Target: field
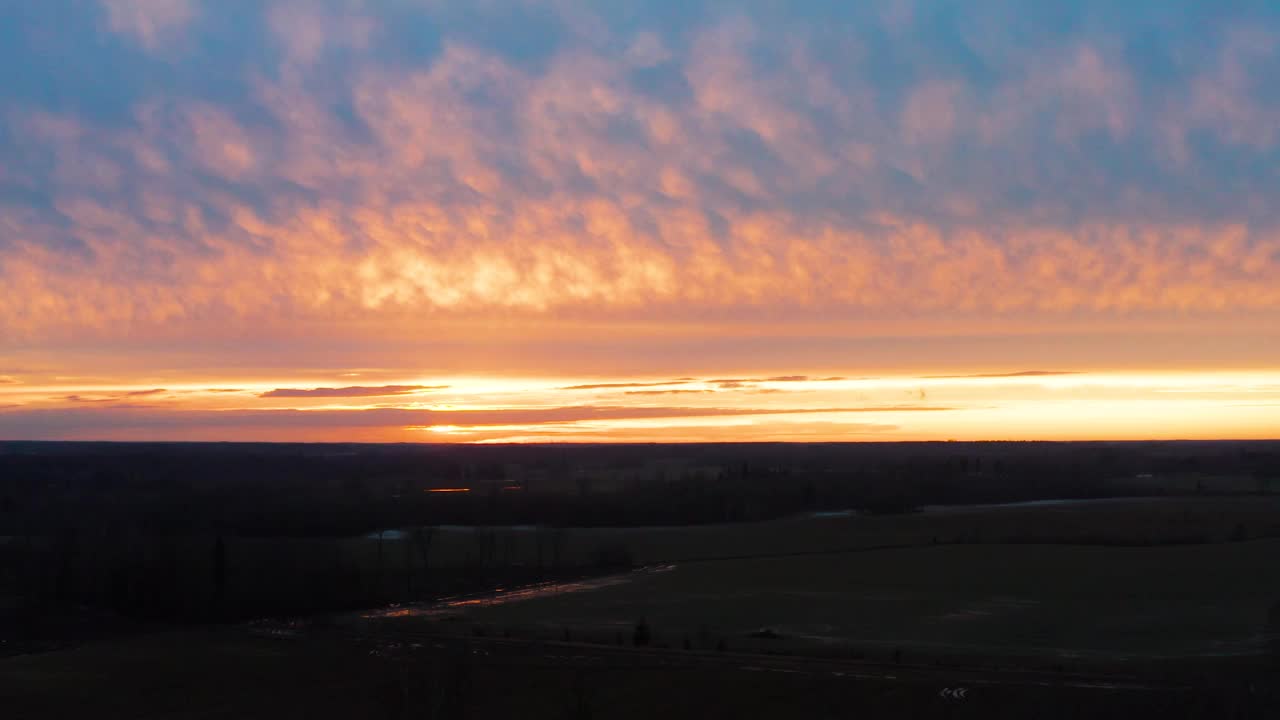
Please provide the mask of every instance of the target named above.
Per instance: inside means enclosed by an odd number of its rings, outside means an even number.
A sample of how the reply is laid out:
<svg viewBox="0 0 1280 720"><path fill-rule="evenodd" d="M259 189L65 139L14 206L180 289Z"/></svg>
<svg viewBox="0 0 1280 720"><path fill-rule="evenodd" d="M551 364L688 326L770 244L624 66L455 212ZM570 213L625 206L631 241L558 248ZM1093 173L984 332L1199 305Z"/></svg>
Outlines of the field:
<svg viewBox="0 0 1280 720"><path fill-rule="evenodd" d="M1009 718L1130 718L1155 713L1161 718L1265 717L1267 705L1224 686L1192 690L1176 685L1129 687L1045 682L1042 678L1000 678L933 669L891 668L891 672L786 664L731 653L704 657L681 653L608 652L585 647L506 646L484 641L429 643L419 650L390 655L326 638L275 640L251 637L232 629L154 635L73 650L0 660L0 699L6 720L85 717L99 720L167 718L305 720L361 718L403 720L614 718L626 720L660 717L683 720L803 717L813 719L931 717L982 720ZM961 682L967 689L963 701L944 698L940 692Z"/></svg>
<svg viewBox="0 0 1280 720"><path fill-rule="evenodd" d="M444 618L393 614L372 620L311 619L292 632L264 636L245 626L150 634L56 652L0 659L0 698L7 718L81 717L110 718L558 718L948 717L955 718L1267 717L1276 707L1260 644L1269 605L1280 596L1279 539L1222 544L1125 548L1028 545L953 545L734 560L695 561L601 580L582 591L545 594L519 603L457 605ZM635 648L631 630L640 616L653 628L650 648ZM940 694L956 687L967 688L963 701ZM765 626L777 637L748 637Z"/></svg>
<svg viewBox="0 0 1280 720"><path fill-rule="evenodd" d="M1266 637L1280 593L1278 498L1243 497L931 510L910 515L797 517L758 523L642 528L434 528L425 567L411 529L372 537L335 540L235 539L228 541L229 587L274 567L269 556L309 557L386 576L388 583L477 570L561 565L578 573L605 549L621 549L644 568L634 571L602 570L594 580L557 582L508 602L511 591L389 610L121 637L66 650L0 659L0 699L7 717L200 718L616 718L885 717L1020 718L1131 717L1158 711L1163 717L1265 717L1276 708ZM651 637L636 648L635 626L642 617ZM956 686L968 689L964 701L939 694Z"/></svg>
<svg viewBox="0 0 1280 720"><path fill-rule="evenodd" d="M582 567L610 547L648 568L670 566L661 572L636 573L592 591L544 594L527 601L463 606L458 630L474 624L527 637L570 637L610 643L629 638L636 623L644 617L657 642L671 647L714 648L723 643L744 649L889 658L917 652L932 658L1009 658L1050 666L1120 658L1257 656L1265 652L1268 612L1280 602L1280 497L1130 500L1003 507L945 508L907 515L798 517L760 523L648 528L437 528L425 572L405 537L383 540L384 567L429 575L486 561L493 566L551 564L553 543L557 562ZM366 538L344 541L348 559L365 567L375 563L377 541Z"/></svg>
<svg viewBox="0 0 1280 720"><path fill-rule="evenodd" d="M622 550L637 565L902 545L1013 543L1056 543L1080 545L1151 545L1220 542L1245 538L1280 537L1280 496L1242 497L1128 499L1078 503L1000 507L960 507L900 515L868 516L823 515L794 517L761 522L657 527L584 528L508 527L439 527L433 531L428 560L430 567L457 568L484 562L491 565L550 565L590 566L601 553ZM422 569L418 552L410 548L407 532L385 534L381 543L387 570ZM337 541L343 560L368 569L376 566L379 542L371 536ZM231 547L250 559L274 546L300 541L244 540Z"/></svg>
<svg viewBox="0 0 1280 720"><path fill-rule="evenodd" d="M586 591L545 594L522 602L462 606L456 610L468 620L495 628L522 628L608 641L621 632L629 639L635 623L644 617L656 641L673 647L706 645L711 640L754 649L785 649L822 654L860 647L873 655L893 651L998 655L1032 654L1055 658L1247 655L1263 652L1268 610L1280 600L1280 539L1225 544L1134 548L1026 545L941 546L811 555L682 563L664 572L635 573L626 581Z"/></svg>

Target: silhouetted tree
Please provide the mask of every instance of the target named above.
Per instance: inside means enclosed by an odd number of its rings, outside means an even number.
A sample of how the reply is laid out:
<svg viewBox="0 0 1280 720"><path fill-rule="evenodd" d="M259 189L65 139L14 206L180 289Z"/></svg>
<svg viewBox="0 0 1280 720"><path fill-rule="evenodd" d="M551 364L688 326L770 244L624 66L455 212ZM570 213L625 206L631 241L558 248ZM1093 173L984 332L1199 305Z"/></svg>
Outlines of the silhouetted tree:
<svg viewBox="0 0 1280 720"><path fill-rule="evenodd" d="M574 679L571 690L571 703L567 715L573 720L590 720L593 716L591 709L588 684L585 673L581 670L577 670L574 675Z"/></svg>
<svg viewBox="0 0 1280 720"><path fill-rule="evenodd" d="M213 552L213 611L215 615L221 615L225 596L226 578L226 550L223 538L219 535L215 541Z"/></svg>
<svg viewBox="0 0 1280 720"><path fill-rule="evenodd" d="M557 570L560 566L562 558L562 554L565 544L566 531L562 528L557 527L551 530L551 535L552 567Z"/></svg>
<svg viewBox="0 0 1280 720"><path fill-rule="evenodd" d="M1278 601L1271 606L1268 617L1267 630L1268 628L1268 648L1273 668L1280 672L1280 601Z"/></svg>
<svg viewBox="0 0 1280 720"><path fill-rule="evenodd" d="M439 718L465 718L467 711L467 701L471 688L471 676L468 657L469 649L464 645L452 659L446 671L446 676L444 680L443 696L441 700Z"/></svg>
<svg viewBox="0 0 1280 720"><path fill-rule="evenodd" d="M431 544L435 531L435 527L418 527L413 530L411 537L412 544L418 548L422 566L423 580L424 588L429 580L428 572L429 564L429 553Z"/></svg>
<svg viewBox="0 0 1280 720"><path fill-rule="evenodd" d="M633 636L633 645L640 647L649 645L651 638L651 632L646 620L642 617L637 623L634 629Z"/></svg>
<svg viewBox="0 0 1280 720"><path fill-rule="evenodd" d="M405 595L406 599L414 597L413 586L413 579L414 575L412 551L412 544L406 539L402 538L401 543L403 558L403 571L405 586Z"/></svg>
<svg viewBox="0 0 1280 720"><path fill-rule="evenodd" d="M383 582L383 543L384 529L379 528L377 532L377 544L374 593L376 597L380 597L382 592Z"/></svg>

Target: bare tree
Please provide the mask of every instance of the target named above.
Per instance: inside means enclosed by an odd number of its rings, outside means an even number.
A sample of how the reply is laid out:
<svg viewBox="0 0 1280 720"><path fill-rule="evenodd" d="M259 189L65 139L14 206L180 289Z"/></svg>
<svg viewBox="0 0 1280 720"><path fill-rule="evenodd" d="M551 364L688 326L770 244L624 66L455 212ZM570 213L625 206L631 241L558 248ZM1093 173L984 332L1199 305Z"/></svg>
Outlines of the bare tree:
<svg viewBox="0 0 1280 720"><path fill-rule="evenodd" d="M377 533L377 543L374 590L376 596L380 597L382 592L383 582L383 538L385 530L380 528Z"/></svg>
<svg viewBox="0 0 1280 720"><path fill-rule="evenodd" d="M637 623L634 629L633 636L633 646L642 647L649 645L651 640L651 630L646 620L642 617Z"/></svg>
<svg viewBox="0 0 1280 720"><path fill-rule="evenodd" d="M1268 649L1272 664L1276 670L1280 670L1280 601L1276 601L1269 610L1267 627Z"/></svg>
<svg viewBox="0 0 1280 720"><path fill-rule="evenodd" d="M571 689L571 701L567 716L573 720L590 720L593 716L590 700L590 694L585 673L581 670L577 670L574 675L574 679Z"/></svg>
<svg viewBox="0 0 1280 720"><path fill-rule="evenodd" d="M215 541L213 553L213 606L212 611L215 616L221 616L225 599L226 575L226 550L223 538L220 534Z"/></svg>
<svg viewBox="0 0 1280 720"><path fill-rule="evenodd" d="M403 570L405 585L405 595L406 599L413 597L413 563L411 542L402 536L401 544L403 555Z"/></svg>
<svg viewBox="0 0 1280 720"><path fill-rule="evenodd" d="M492 563L494 558L497 544L496 534L493 530L482 527L477 527L474 531L473 536L476 552L476 566L481 569Z"/></svg>
<svg viewBox="0 0 1280 720"><path fill-rule="evenodd" d="M436 530L434 526L419 526L412 531L411 538L411 544L417 547L420 556L423 576L423 586L426 587L429 579L429 553L431 544Z"/></svg>
<svg viewBox="0 0 1280 720"><path fill-rule="evenodd" d="M561 565L562 555L566 541L566 529L556 527L551 532L552 565L554 569L559 569Z"/></svg>

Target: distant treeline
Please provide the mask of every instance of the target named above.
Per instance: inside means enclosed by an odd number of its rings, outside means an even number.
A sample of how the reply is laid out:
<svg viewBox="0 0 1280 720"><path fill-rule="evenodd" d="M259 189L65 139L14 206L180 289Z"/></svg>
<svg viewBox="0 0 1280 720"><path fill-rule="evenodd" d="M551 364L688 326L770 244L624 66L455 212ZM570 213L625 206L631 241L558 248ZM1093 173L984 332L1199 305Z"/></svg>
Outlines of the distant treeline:
<svg viewBox="0 0 1280 720"><path fill-rule="evenodd" d="M563 536L555 528L718 523L765 520L800 513L852 509L875 514L906 513L927 505L1200 493L1266 493L1280 474L1280 443L997 443L506 446L31 443L0 443L0 616L84 603L143 618L213 620L362 606L622 567L632 562L625 547L578 548L571 561L560 553ZM482 531L463 563L435 568L429 558L432 527L526 525L538 527L536 560L515 562ZM378 546L376 558L352 557L339 540L389 528L415 529L407 539Z"/></svg>
<svg viewBox="0 0 1280 720"><path fill-rule="evenodd" d="M1064 498L1264 492L1280 481L1280 442L1152 443L952 443L538 446L0 443L0 536L82 527L88 517L128 523L144 532L202 532L237 535L343 536L390 527L442 524L536 524L574 526L685 524L762 520L800 512L853 509L875 512L904 512L923 505L1010 502ZM469 492L431 493L440 488L465 488Z"/></svg>

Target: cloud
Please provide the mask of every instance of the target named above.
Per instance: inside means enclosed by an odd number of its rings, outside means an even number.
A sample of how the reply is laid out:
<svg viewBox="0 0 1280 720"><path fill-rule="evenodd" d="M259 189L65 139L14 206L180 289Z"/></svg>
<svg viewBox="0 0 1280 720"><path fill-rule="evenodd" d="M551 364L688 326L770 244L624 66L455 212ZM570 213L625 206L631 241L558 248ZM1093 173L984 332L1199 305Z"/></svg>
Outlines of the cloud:
<svg viewBox="0 0 1280 720"><path fill-rule="evenodd" d="M687 384L688 381L680 380L679 381L663 382L636 382L606 383L586 384L564 387L559 389L566 390L618 389L629 388L658 387Z"/></svg>
<svg viewBox="0 0 1280 720"><path fill-rule="evenodd" d="M179 31L190 23L197 16L196 5L192 0L100 0L107 16L107 26L113 32L128 36L148 50L154 50L173 39Z"/></svg>
<svg viewBox="0 0 1280 720"><path fill-rule="evenodd" d="M1280 258L1280 217L1247 166L1196 145L1196 137L1265 153L1280 150L1267 128L1276 115L1256 67L1273 61L1263 37L1230 29L1175 81L1162 80L1099 36L1056 34L1037 10L974 9L973 25L996 22L1010 12L1041 34L971 36L941 15L923 14L905 30L881 27L883 12L864 17L796 13L789 34L768 32L772 10L725 17L709 10L681 34L640 24L622 58L569 32L532 62L518 62L497 36L487 46L429 9L400 16L339 4L269 3L258 20L284 59L252 54L234 57L235 87L161 85L144 94L120 86L123 115L106 124L85 113L15 105L5 163L47 202L0 208L5 235L0 330L35 341L117 331L172 340L194 326L264 333L263 316L293 330L344 325L404 332L419 315L449 318L586 318L626 329L644 316L670 323L898 317L909 334L922 318L978 316L988 321L1126 316L1141 313L1275 313L1280 301L1272 278ZM149 38L191 16L192 5L111 3L109 16ZM439 28L434 50L421 58L394 53L397 22ZM924 45L953 33L985 67L967 74ZM914 33L883 57L851 62L880 32ZM1118 17L1116 33L1147 37L1141 21ZM847 45L824 42L825 25L851 31ZM906 76L877 77L878 62L913 68ZM344 52L340 73L319 60L328 50ZM1174 33L1160 51L1176 56L1184 39ZM1183 160L1170 160L1175 137Z"/></svg>
<svg viewBox="0 0 1280 720"><path fill-rule="evenodd" d="M345 12L327 12L316 2L289 2L273 3L267 13L267 23L290 63L304 66L313 64L327 48L341 48L357 50L366 48L374 35L377 24L371 17Z"/></svg>
<svg viewBox="0 0 1280 720"><path fill-rule="evenodd" d="M65 395L57 398L63 401L75 404L94 403L115 403L131 398L141 398L153 396L168 392L164 389L150 389L146 390L88 394L76 393Z"/></svg>
<svg viewBox="0 0 1280 720"><path fill-rule="evenodd" d="M954 409L940 406L887 405L883 406L790 408L597 406L579 405L548 408L506 408L479 410L417 410L390 408L355 410L159 410L144 406L27 409L7 412L0 417L0 435L10 438L92 439L136 432L144 437L154 432L197 433L188 437L213 439L232 431L257 432L269 439L276 432L315 431L355 429L398 429L443 426L483 427L488 426L535 426L548 424L688 418L786 417L818 414L936 412Z"/></svg>
<svg viewBox="0 0 1280 720"><path fill-rule="evenodd" d="M260 394L259 397L268 398L327 398L372 397L415 394L420 392L444 389L450 386L444 385L388 385L379 387L352 386L348 387L324 387L307 389L293 388L279 388Z"/></svg>
<svg viewBox="0 0 1280 720"><path fill-rule="evenodd" d="M661 395L686 394L703 394L713 392L712 390L706 389L672 389L670 390L643 390L625 391L626 395L648 396Z"/></svg>
<svg viewBox="0 0 1280 720"><path fill-rule="evenodd" d="M883 405L879 406L874 406L858 408L848 408L840 410L839 412L867 412L871 413L886 412L940 412L957 410L961 408L954 407L930 405Z"/></svg>
<svg viewBox="0 0 1280 720"><path fill-rule="evenodd" d="M829 382L846 380L848 378L841 376L836 376L816 377L805 375L783 375L755 379L739 380L735 382L782 382L786 383L799 382Z"/></svg>
<svg viewBox="0 0 1280 720"><path fill-rule="evenodd" d="M816 437L859 440L866 436L879 436L899 430L899 425L879 423L799 422L790 421L760 429L753 437L754 442L804 442ZM616 431L609 429L594 429L571 425L539 427L523 431L506 430L493 432L480 431L467 433L464 437L469 441L492 442L608 442L617 439ZM628 436L628 442L692 443L703 442L741 442L741 428L730 426L676 426L672 427L648 427L635 431Z"/></svg>
<svg viewBox="0 0 1280 720"><path fill-rule="evenodd" d="M914 148L920 132L937 142L975 132L1008 159L1036 153L1044 135L1085 139L1097 117L1108 133L1130 132L1130 80L1113 78L1117 60L1090 46L1067 44L995 88L997 108L956 110L947 133L917 128L895 136L900 120L865 105L859 84L833 85L831 57L798 54L757 74L750 55L770 42L752 27L730 23L701 29L695 52L671 56L692 77L691 96L648 94L614 58L567 45L541 68L524 67L481 47L448 43L428 65L389 65L357 53L349 77L321 89L299 79L258 79L239 104L178 100L139 102L133 125L96 127L78 118L27 115L35 156L47 152L66 172L47 179L57 214L0 214L18 244L5 251L5 278L18 289L0 301L6 331L33 338L125 328L170 338L216 317L250 331L266 306L283 322L328 318L357 325L427 313L461 318L586 316L623 323L647 314L679 324L707 315L746 323L768 313L794 319L902 316L978 315L999 319L1054 315L1269 311L1280 303L1274 282L1280 237L1269 217L1246 222L1180 217L1181 196L1116 211L1108 195L1072 196L1089 189L1046 176L1010 178L971 158L976 177L964 178L961 164L937 168ZM891 153L881 160L853 146L834 146L841 163L824 160L842 132L819 131L829 123ZM908 176L941 212L901 204L899 179ZM1078 120L1066 113L1041 132L1030 126L1057 102L1080 104ZM1031 206L999 204L1020 187L1039 199ZM61 241L82 247L92 259L58 251ZM946 91L957 107L973 89ZM918 114L937 123L931 99ZM792 88L801 76L821 86ZM909 91L937 97L936 85ZM1125 107L1107 119L1113 97Z"/></svg>
<svg viewBox="0 0 1280 720"><path fill-rule="evenodd" d="M625 57L634 67L649 68L670 60L672 56L661 37L653 32L646 31L638 34L626 50Z"/></svg>
<svg viewBox="0 0 1280 720"><path fill-rule="evenodd" d="M927 379L954 379L977 378L1010 378L1055 376L1082 374L1077 371L1058 371L1036 370L1001 373L972 374L950 375L939 375L923 376Z"/></svg>
<svg viewBox="0 0 1280 720"><path fill-rule="evenodd" d="M0 385L13 384L20 384L20 381L13 377L4 375L0 375Z"/></svg>
<svg viewBox="0 0 1280 720"><path fill-rule="evenodd" d="M839 381L847 378L837 376L827 377L812 377L805 375L783 375L779 376L750 378L724 378L708 380L707 382L718 385L722 389L736 389L752 387L760 383L790 383Z"/></svg>
<svg viewBox="0 0 1280 720"><path fill-rule="evenodd" d="M1104 366L1113 359L1170 363L1148 343L1159 333L1225 366L1269 363L1280 311L1280 208L1272 170L1280 160L1278 21L1254 6L1150 8L1087 0L1066 7L988 2L784 4L687 2L677 10L593 4L265 2L234 10L212 2L106 0L94 15L69 0L0 9L0 25L18 28L0 60L24 71L0 97L0 337L25 352L164 378L171 359L274 371L201 376L210 386L290 377L291 365L387 369L372 382L399 382L441 371L601 379L573 390L663 391L694 382L612 382L693 372L723 390L820 380L820 368L902 368L939 375L971 367ZM359 388L280 388L268 398L363 397ZM1229 330L1238 339L1229 351L1206 339ZM68 387L79 403L100 395ZM125 39L102 43L103 27Z"/></svg>

